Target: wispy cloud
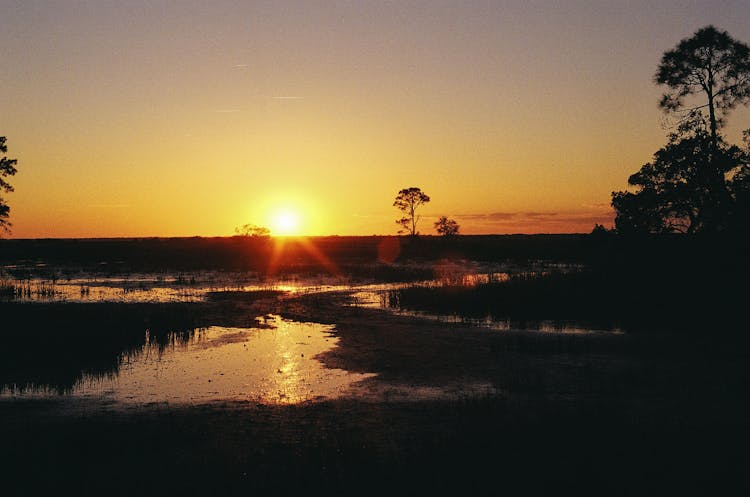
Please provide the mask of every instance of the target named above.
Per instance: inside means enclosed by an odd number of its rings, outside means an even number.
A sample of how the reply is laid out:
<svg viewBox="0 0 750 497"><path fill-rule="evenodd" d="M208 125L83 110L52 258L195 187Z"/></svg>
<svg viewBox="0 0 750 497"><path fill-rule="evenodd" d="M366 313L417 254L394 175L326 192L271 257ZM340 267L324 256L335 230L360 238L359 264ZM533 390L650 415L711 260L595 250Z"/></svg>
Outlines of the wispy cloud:
<svg viewBox="0 0 750 497"><path fill-rule="evenodd" d="M236 64L231 67L236 70L240 70L247 69L249 66L246 64Z"/></svg>
<svg viewBox="0 0 750 497"><path fill-rule="evenodd" d="M100 203L98 204L89 204L87 207L91 209L119 209L128 208L132 205L123 203L121 204L114 204Z"/></svg>
<svg viewBox="0 0 750 497"><path fill-rule="evenodd" d="M508 220L512 219L517 216L518 213L510 212L495 212L493 213L465 214L460 214L455 216L455 217L466 220L472 220L497 221Z"/></svg>
<svg viewBox="0 0 750 497"><path fill-rule="evenodd" d="M608 202L600 202L596 203L585 203L581 205L583 208L592 209L607 209L607 210L611 209L611 204Z"/></svg>
<svg viewBox="0 0 750 497"><path fill-rule="evenodd" d="M528 211L457 214L453 216L457 221L465 227L464 232L468 233L493 232L497 233L584 232L590 231L594 224L612 225L614 214L610 207L605 208L593 208L575 212L557 211L548 211L544 212Z"/></svg>
<svg viewBox="0 0 750 497"><path fill-rule="evenodd" d="M555 217L561 213L555 212L525 212L520 215L528 218L541 219Z"/></svg>

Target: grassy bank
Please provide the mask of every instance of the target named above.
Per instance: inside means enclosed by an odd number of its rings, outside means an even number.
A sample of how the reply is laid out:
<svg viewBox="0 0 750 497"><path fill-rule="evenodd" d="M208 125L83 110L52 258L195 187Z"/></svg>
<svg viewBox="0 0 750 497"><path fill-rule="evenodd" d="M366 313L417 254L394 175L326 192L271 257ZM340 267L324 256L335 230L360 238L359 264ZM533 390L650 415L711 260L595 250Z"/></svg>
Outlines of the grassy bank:
<svg viewBox="0 0 750 497"><path fill-rule="evenodd" d="M512 275L508 281L493 282L472 286L414 287L391 291L387 296L388 305L398 308L478 318L489 317L517 322L521 328L546 320L575 323L594 328L622 327L630 331L667 331L741 333L747 325L744 310L746 295L741 289L746 286L750 272L744 259L695 260L691 263L677 264L681 256L660 261L610 261L593 265L579 272L540 275Z"/></svg>
<svg viewBox="0 0 750 497"><path fill-rule="evenodd" d="M140 353L147 344L157 350L172 344L187 341L198 329L211 326L257 327L256 317L262 313L253 307L258 300L275 298L281 292L268 291L212 295L206 303L22 303L2 302L0 308L3 324L0 334L0 387L19 389L39 387L62 393L68 390L85 375L103 378L116 374L123 358Z"/></svg>

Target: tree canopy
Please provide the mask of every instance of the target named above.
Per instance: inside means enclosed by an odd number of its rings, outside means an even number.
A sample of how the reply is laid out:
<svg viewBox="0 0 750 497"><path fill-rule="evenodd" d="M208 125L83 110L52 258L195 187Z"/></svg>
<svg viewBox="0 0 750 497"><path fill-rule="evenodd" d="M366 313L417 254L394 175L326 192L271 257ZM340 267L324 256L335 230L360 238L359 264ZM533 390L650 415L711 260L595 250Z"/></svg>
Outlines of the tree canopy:
<svg viewBox="0 0 750 497"><path fill-rule="evenodd" d="M659 102L660 107L666 111L688 113L707 110L711 136L715 146L718 139L718 130L723 125L726 114L739 104L746 104L750 99L750 48L745 44L734 39L725 31L721 31L710 25L695 32L692 37L681 40L675 48L664 53L654 78L655 82L668 88ZM690 96L699 96L699 101L693 105L688 104L686 98Z"/></svg>
<svg viewBox="0 0 750 497"><path fill-rule="evenodd" d="M748 152L736 146L726 144L721 136L716 150L705 122L697 115L693 120L685 123L671 136L667 145L655 153L652 161L646 164L628 179L630 185L637 187L637 192L613 192L612 204L617 213L615 221L618 231L625 233L643 232L658 233L674 232L693 233L728 228L732 218L738 216L736 202L746 195L748 172ZM720 175L729 179L726 186L729 198L716 209L717 199L716 184L704 174L705 166L711 159Z"/></svg>
<svg viewBox="0 0 750 497"><path fill-rule="evenodd" d="M265 237L270 236L270 229L250 223L240 226L235 228L235 233L237 236L250 237Z"/></svg>
<svg viewBox="0 0 750 497"><path fill-rule="evenodd" d="M750 100L750 47L734 39L726 32L707 26L697 31L692 37L684 39L673 49L664 54L655 76L655 83L668 87L658 104L665 111L679 114L679 125L669 137L667 145L655 153L653 159L629 178L628 183L636 188L635 192L626 191L612 192L612 205L616 211L615 227L621 233L714 232L746 227L750 192L749 150L728 144L720 132L729 110Z"/></svg>
<svg viewBox="0 0 750 497"><path fill-rule="evenodd" d="M7 152L6 137L0 135L0 192L10 193L14 191L12 185L7 182L5 178L15 175L17 171L16 167L17 159L10 159L6 156ZM8 220L10 208L5 201L0 195L0 230L8 231L11 225Z"/></svg>
<svg viewBox="0 0 750 497"><path fill-rule="evenodd" d="M438 234L448 237L458 235L460 227L458 223L453 219L451 219L446 216L442 216L433 224Z"/></svg>
<svg viewBox="0 0 750 497"><path fill-rule="evenodd" d="M417 187L410 187L399 191L393 204L397 208L404 213L404 216L395 222L402 227L398 233L407 233L413 236L418 235L417 226L420 217L416 212L420 206L429 202L431 198L424 193Z"/></svg>

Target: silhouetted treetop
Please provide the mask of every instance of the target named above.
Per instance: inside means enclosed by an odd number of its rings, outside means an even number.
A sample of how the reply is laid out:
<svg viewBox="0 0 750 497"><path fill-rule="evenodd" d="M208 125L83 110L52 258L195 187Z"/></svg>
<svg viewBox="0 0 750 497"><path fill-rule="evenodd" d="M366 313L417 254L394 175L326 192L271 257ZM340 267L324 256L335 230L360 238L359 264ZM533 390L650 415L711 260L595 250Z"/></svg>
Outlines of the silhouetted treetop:
<svg viewBox="0 0 750 497"><path fill-rule="evenodd" d="M433 224L438 234L448 237L458 235L460 227L458 223L453 219L451 219L446 216L442 216Z"/></svg>
<svg viewBox="0 0 750 497"><path fill-rule="evenodd" d="M723 118L727 112L739 104L746 104L750 99L750 48L745 44L734 39L725 31L721 31L712 26L707 26L697 31L692 37L684 39L673 49L664 54L655 76L655 83L668 86L668 91L664 93L659 103L660 107L666 111L689 113L696 110L707 109L712 139L716 142L718 129L723 123ZM686 106L686 99L690 96L700 96L700 104Z"/></svg>
<svg viewBox="0 0 750 497"><path fill-rule="evenodd" d="M395 221L403 228L398 233L407 233L413 236L418 235L417 226L420 216L416 214L418 207L429 202L430 198L417 187L410 187L399 191L393 204L393 206L404 212L405 216Z"/></svg>
<svg viewBox="0 0 750 497"><path fill-rule="evenodd" d="M268 228L250 223L240 226L235 228L235 233L237 236L252 237L265 237L270 236L270 231Z"/></svg>

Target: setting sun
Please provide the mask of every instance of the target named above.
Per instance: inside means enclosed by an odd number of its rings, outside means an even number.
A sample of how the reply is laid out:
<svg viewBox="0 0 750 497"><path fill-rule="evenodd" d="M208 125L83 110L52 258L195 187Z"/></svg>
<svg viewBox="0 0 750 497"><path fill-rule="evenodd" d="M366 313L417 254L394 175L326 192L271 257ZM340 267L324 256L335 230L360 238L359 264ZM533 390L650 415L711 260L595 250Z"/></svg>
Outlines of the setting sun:
<svg viewBox="0 0 750 497"><path fill-rule="evenodd" d="M290 210L282 210L274 213L271 223L271 230L274 235L286 236L299 234L300 226L300 217L298 213Z"/></svg>

